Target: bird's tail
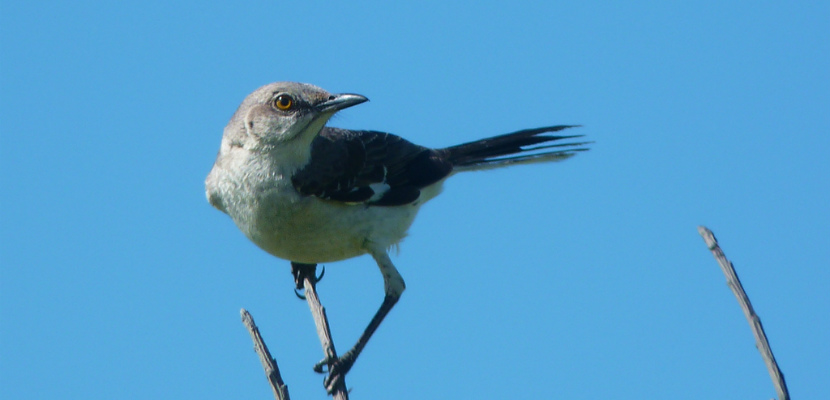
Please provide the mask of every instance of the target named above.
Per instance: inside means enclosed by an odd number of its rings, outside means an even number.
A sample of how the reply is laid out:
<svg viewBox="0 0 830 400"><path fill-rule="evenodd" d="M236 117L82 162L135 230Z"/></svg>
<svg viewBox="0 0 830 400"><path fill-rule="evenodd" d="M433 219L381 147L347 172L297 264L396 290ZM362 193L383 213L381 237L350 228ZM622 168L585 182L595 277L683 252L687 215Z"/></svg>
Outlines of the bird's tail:
<svg viewBox="0 0 830 400"><path fill-rule="evenodd" d="M518 131L462 144L442 149L449 153L449 159L452 163L454 172L491 169L512 165L565 160L580 152L589 150L586 146L592 142L576 142L572 141L562 142L557 141L579 138L585 135L560 136L556 135L545 135L545 133L555 132L574 127L579 125L559 125Z"/></svg>

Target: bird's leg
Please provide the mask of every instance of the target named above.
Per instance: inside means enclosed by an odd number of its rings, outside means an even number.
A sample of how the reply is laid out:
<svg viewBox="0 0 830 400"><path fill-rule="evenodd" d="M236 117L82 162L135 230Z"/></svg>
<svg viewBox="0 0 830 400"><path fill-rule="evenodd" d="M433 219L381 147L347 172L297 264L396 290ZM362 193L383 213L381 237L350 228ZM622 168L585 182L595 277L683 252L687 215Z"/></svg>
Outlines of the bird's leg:
<svg viewBox="0 0 830 400"><path fill-rule="evenodd" d="M371 252L376 261L384 278L385 297L380 307L354 346L342 356L334 360L323 360L318 366L320 373L323 363L328 365L329 374L323 383L328 391L335 387L338 380L343 378L349 371L365 346L383 320L397 302L405 288L405 282L393 264L385 250Z"/></svg>

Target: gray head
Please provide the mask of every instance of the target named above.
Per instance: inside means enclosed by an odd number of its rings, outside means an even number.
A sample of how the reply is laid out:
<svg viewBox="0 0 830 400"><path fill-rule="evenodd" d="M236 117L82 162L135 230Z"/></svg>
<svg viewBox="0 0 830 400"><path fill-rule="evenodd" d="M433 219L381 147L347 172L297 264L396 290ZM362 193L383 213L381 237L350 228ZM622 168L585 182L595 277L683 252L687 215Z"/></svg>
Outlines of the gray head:
<svg viewBox="0 0 830 400"><path fill-rule="evenodd" d="M244 147L250 150L267 148L298 140L307 144L316 136L331 116L339 110L368 101L366 97L354 94L332 94L318 87L308 84L292 82L277 82L263 86L246 97L225 129L224 138L228 145Z"/></svg>

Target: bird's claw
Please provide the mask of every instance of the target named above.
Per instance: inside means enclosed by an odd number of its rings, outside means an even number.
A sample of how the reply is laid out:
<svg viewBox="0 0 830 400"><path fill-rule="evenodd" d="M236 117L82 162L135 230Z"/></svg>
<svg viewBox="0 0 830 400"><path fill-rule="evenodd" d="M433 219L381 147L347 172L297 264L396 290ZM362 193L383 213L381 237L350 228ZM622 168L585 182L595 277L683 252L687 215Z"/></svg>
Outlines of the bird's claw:
<svg viewBox="0 0 830 400"><path fill-rule="evenodd" d="M300 299L304 301L307 300L306 296L303 294L301 294L299 289L295 288L294 291L295 295Z"/></svg>
<svg viewBox="0 0 830 400"><path fill-rule="evenodd" d="M304 289L304 275L305 271L303 271L298 268L291 271L295 275L296 287L294 290L296 296L300 299L305 301L307 299L305 295L299 292ZM325 272L325 266L322 266L321 272L319 276L314 277L314 282L315 284L321 281L324 276ZM291 266L294 267L294 265Z"/></svg>
<svg viewBox="0 0 830 400"><path fill-rule="evenodd" d="M314 371L318 373L324 373L324 367L326 367L328 371L328 375L324 378L324 386L329 394L331 394L339 383L344 379L345 375L349 372L355 361L353 354L353 352L349 351L344 356L334 359L328 357L315 364Z"/></svg>

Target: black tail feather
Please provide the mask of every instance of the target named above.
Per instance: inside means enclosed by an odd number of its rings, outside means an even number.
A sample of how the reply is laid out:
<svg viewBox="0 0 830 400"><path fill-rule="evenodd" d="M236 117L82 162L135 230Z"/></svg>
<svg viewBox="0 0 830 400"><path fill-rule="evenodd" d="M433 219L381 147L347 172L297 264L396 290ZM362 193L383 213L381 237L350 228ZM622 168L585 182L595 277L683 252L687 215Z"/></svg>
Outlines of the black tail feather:
<svg viewBox="0 0 830 400"><path fill-rule="evenodd" d="M580 151L586 151L588 147L582 147L592 142L576 142L549 144L533 147L529 146L561 140L579 138L585 135L543 135L544 133L557 132L568 128L579 127L579 125L561 125L524 130L461 144L443 149L449 153L449 159L454 166L462 167L469 166L499 164L509 164L532 160L567 158ZM559 150L551 151L540 151L558 147ZM516 155L511 157L506 156Z"/></svg>

